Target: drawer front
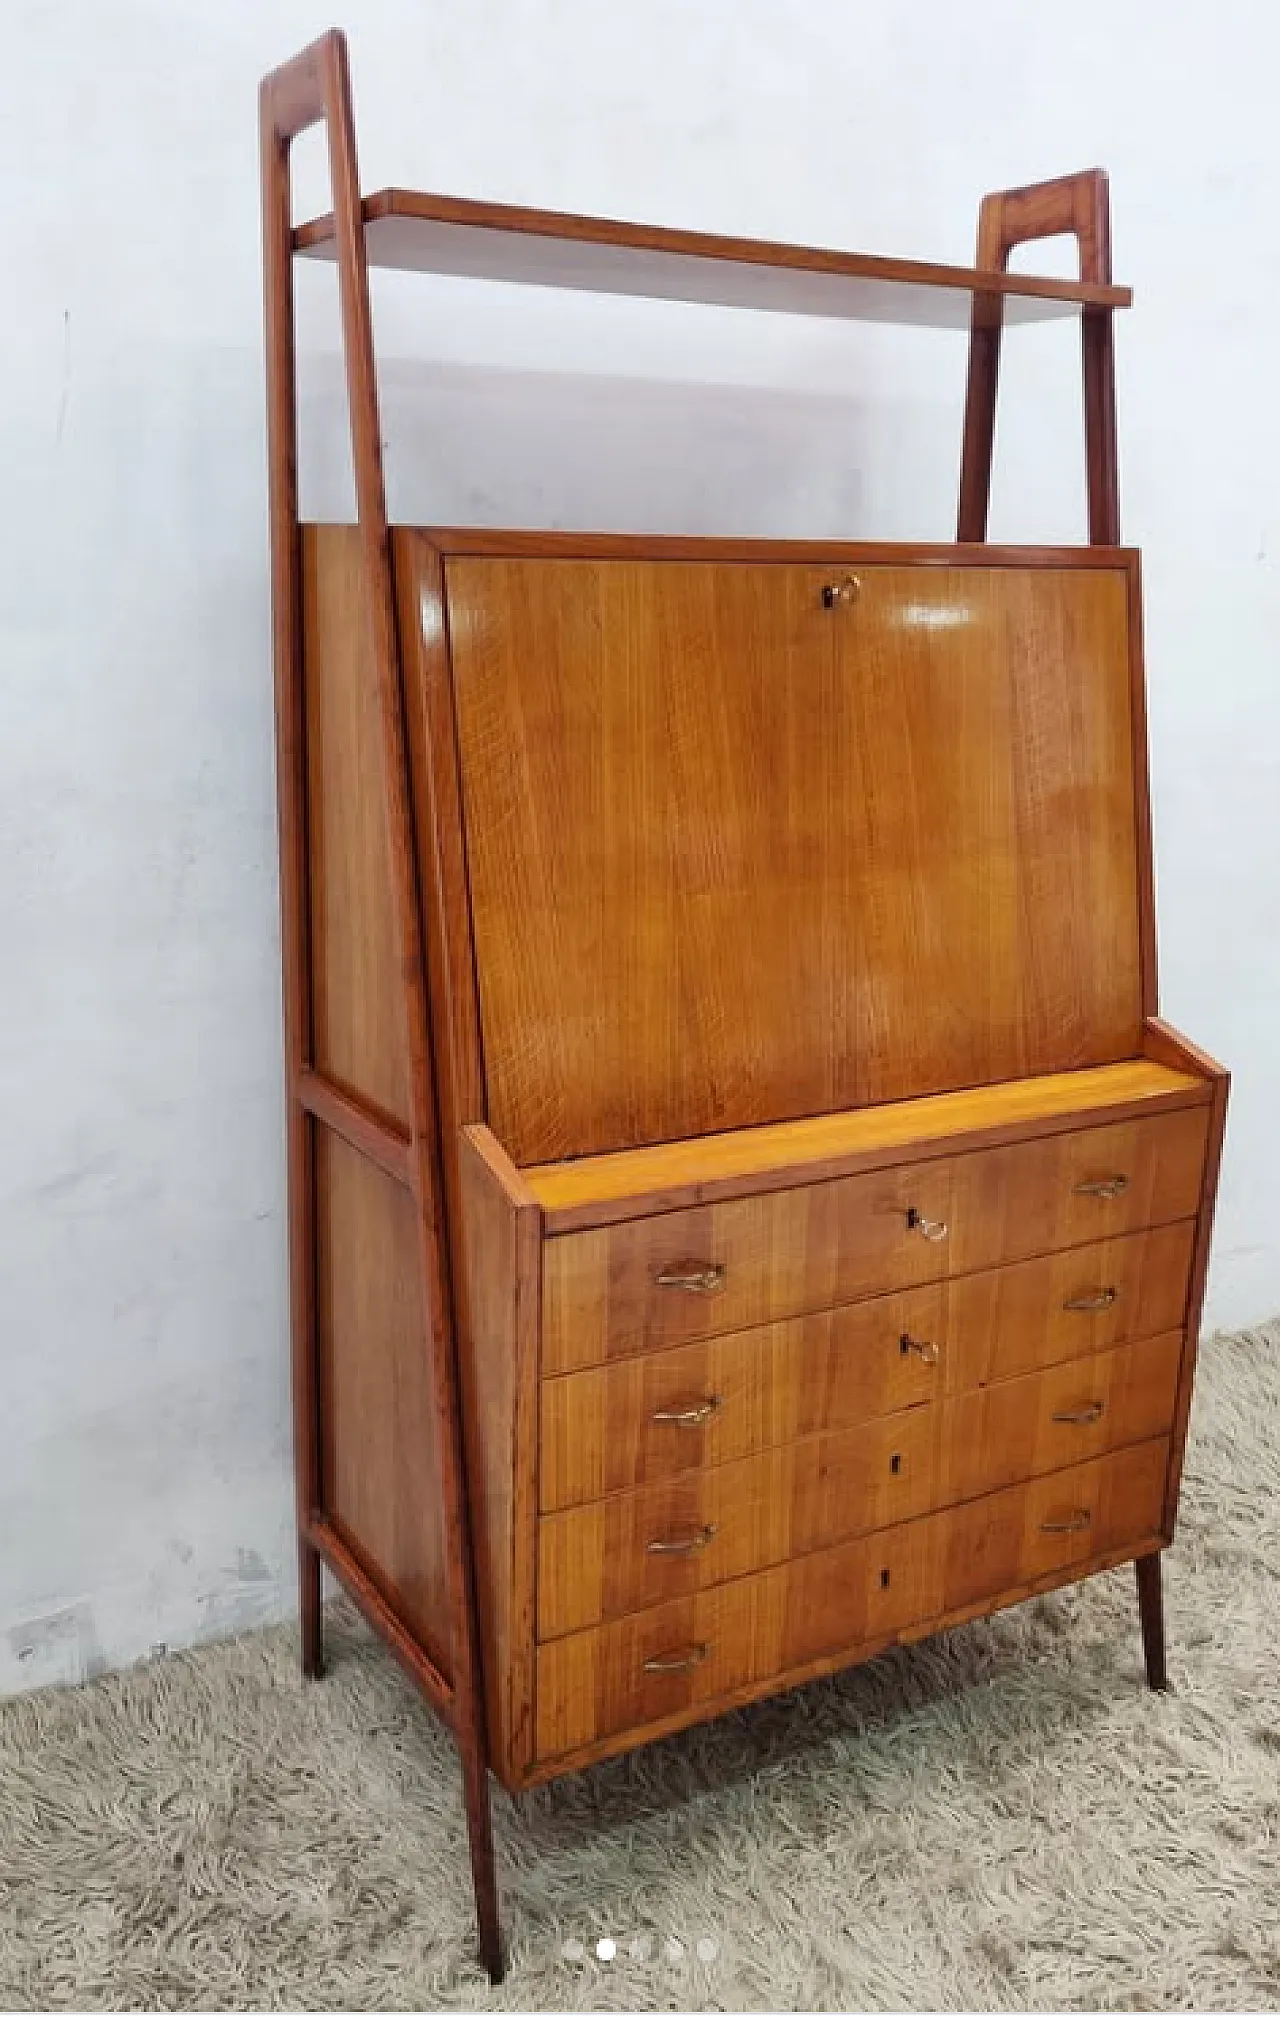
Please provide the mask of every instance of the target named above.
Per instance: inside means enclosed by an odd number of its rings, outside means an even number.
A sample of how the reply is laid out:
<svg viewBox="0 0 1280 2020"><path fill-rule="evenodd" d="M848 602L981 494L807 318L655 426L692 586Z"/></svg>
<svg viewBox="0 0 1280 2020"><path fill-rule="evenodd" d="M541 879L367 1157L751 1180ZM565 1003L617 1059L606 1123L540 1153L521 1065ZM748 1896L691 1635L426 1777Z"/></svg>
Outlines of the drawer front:
<svg viewBox="0 0 1280 2020"><path fill-rule="evenodd" d="M542 1383L540 1395L540 1497L544 1513L599 1499L604 1495L706 1466L722 1464L820 1430L850 1427L935 1398L941 1388L938 1343L943 1337L943 1287L934 1285L588 1369Z"/></svg>
<svg viewBox="0 0 1280 2020"><path fill-rule="evenodd" d="M956 1275L1195 1216L1199 1207L1208 1129L1207 1105L964 1155L953 1160L946 1270Z"/></svg>
<svg viewBox="0 0 1280 2020"><path fill-rule="evenodd" d="M943 1406L935 1505L942 1508L1168 1433L1173 1422L1183 1337L1178 1330L951 1399Z"/></svg>
<svg viewBox="0 0 1280 2020"><path fill-rule="evenodd" d="M945 1224L949 1198L948 1164L940 1159L551 1238L544 1245L542 1371L545 1376L838 1304L876 1292L937 1280L944 1272L945 1240L929 1238Z"/></svg>
<svg viewBox="0 0 1280 2020"><path fill-rule="evenodd" d="M541 1387L540 1497L544 1513L704 1466L722 1464L818 1431L848 1428L948 1393L959 1393L1133 1339L1175 1330L1182 1324L1195 1224L1186 1222L1014 1265L602 1366L544 1382Z"/></svg>
<svg viewBox="0 0 1280 2020"><path fill-rule="evenodd" d="M544 1245L542 1373L549 1377L633 1355L1082 1245L1193 1217L1198 1209L1208 1122L1208 1108L1199 1107L717 1204L552 1238Z"/></svg>
<svg viewBox="0 0 1280 2020"><path fill-rule="evenodd" d="M828 1433L545 1517L539 1522L538 1633L545 1640L735 1578L1168 1432L1173 1416L1182 1335L1169 1334L941 1403L911 1409L850 1430Z"/></svg>
<svg viewBox="0 0 1280 2020"><path fill-rule="evenodd" d="M934 1504L938 1415L927 1406L848 1431L775 1448L757 1457L705 1470L541 1519L539 1526L538 1585L539 1637L547 1639L784 1561L792 1556L923 1514Z"/></svg>
<svg viewBox="0 0 1280 2020"><path fill-rule="evenodd" d="M948 1394L969 1391L1116 1344L1178 1329L1183 1322L1195 1235L1195 1221L1186 1221L946 1281L938 1339L942 1380Z"/></svg>
<svg viewBox="0 0 1280 2020"><path fill-rule="evenodd" d="M628 1745L653 1723L711 1711L731 1693L767 1689L791 1671L921 1629L942 1616L1115 1551L1151 1543L1159 1532L1168 1447L1160 1439L940 1515L934 1515L542 1645L538 1650L535 1720L538 1758L546 1763L609 1737Z"/></svg>

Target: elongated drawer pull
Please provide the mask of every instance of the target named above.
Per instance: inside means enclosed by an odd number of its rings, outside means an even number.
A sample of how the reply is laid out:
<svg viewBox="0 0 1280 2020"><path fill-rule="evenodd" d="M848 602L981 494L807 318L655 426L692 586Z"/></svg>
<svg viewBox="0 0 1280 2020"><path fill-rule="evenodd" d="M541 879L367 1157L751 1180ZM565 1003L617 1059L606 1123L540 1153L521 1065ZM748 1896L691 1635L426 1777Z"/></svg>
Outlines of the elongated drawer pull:
<svg viewBox="0 0 1280 2020"><path fill-rule="evenodd" d="M920 1341L904 1331L900 1340L900 1350L903 1357L914 1353L925 1365L934 1366L939 1362L941 1350L939 1343L932 1341Z"/></svg>
<svg viewBox="0 0 1280 2020"><path fill-rule="evenodd" d="M1072 1533L1087 1530L1091 1525L1092 1517L1089 1509L1076 1509L1061 1518L1044 1520L1040 1526L1043 1533Z"/></svg>
<svg viewBox="0 0 1280 2020"><path fill-rule="evenodd" d="M1127 1191L1130 1181L1126 1174L1117 1174L1107 1178L1081 1182L1073 1188L1075 1195L1093 1197L1103 1200L1113 1200Z"/></svg>
<svg viewBox="0 0 1280 2020"><path fill-rule="evenodd" d="M1092 1312L1107 1309L1116 1303L1119 1295L1116 1287L1106 1287L1095 1292L1081 1295L1064 1301L1063 1310L1069 1312Z"/></svg>
<svg viewBox="0 0 1280 2020"><path fill-rule="evenodd" d="M655 1273L654 1282L658 1287L682 1290L707 1295L714 1294L723 1288L726 1280L727 1270L724 1264L708 1264L693 1260L682 1260L662 1267Z"/></svg>
<svg viewBox="0 0 1280 2020"><path fill-rule="evenodd" d="M908 1228L917 1231L928 1241L939 1242L947 1238L949 1224L944 1220L932 1219L920 1214L916 1208L912 1207L907 1210L906 1218Z"/></svg>
<svg viewBox="0 0 1280 2020"><path fill-rule="evenodd" d="M663 1408L653 1412L651 1421L657 1424L667 1424L683 1427L698 1427L713 1418L723 1407L724 1398L718 1393L693 1404L678 1408Z"/></svg>
<svg viewBox="0 0 1280 2020"><path fill-rule="evenodd" d="M664 1555L691 1555L708 1547L717 1534L717 1525L707 1524L683 1537L667 1538L655 1538L648 1541L645 1546L647 1554Z"/></svg>
<svg viewBox="0 0 1280 2020"><path fill-rule="evenodd" d="M709 1644L698 1643L685 1650L677 1651L651 1657L644 1662L644 1671L649 1674L664 1674L692 1670L701 1664L709 1654Z"/></svg>
<svg viewBox="0 0 1280 2020"><path fill-rule="evenodd" d="M1053 1423L1082 1425L1096 1423L1103 1417L1105 1405L1101 1400L1094 1400L1077 1408L1055 1412L1052 1417Z"/></svg>

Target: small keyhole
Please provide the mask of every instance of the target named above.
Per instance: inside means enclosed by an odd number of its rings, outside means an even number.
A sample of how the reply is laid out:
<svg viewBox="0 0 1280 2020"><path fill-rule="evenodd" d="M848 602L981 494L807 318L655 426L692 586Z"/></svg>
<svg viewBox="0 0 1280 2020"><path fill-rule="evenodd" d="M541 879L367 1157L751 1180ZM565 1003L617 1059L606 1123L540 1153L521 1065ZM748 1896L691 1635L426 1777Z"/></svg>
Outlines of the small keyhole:
<svg viewBox="0 0 1280 2020"><path fill-rule="evenodd" d="M887 1589L890 1584L890 1573L889 1569L885 1568L880 1571L880 1585L882 1589Z"/></svg>
<svg viewBox="0 0 1280 2020"><path fill-rule="evenodd" d="M902 1463L901 1454L895 1452L891 1458L891 1472L896 1475L901 1472Z"/></svg>

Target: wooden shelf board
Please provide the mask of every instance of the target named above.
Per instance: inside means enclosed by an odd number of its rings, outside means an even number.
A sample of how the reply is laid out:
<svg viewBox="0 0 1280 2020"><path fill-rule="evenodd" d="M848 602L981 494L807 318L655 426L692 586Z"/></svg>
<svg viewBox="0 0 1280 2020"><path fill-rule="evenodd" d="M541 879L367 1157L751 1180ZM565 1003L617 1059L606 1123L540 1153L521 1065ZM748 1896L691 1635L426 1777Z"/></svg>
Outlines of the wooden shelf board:
<svg viewBox="0 0 1280 2020"><path fill-rule="evenodd" d="M955 1138L979 1140L989 1132L1037 1134L1210 1099L1210 1083L1146 1058L1113 1064L599 1155L521 1169L522 1189L541 1207L550 1234L754 1191L807 1182L902 1157L946 1153Z"/></svg>
<svg viewBox="0 0 1280 2020"><path fill-rule="evenodd" d="M1131 305L1130 289L644 226L391 188L364 199L366 258L374 266L577 290L892 324L968 329L974 296L1003 301L1004 321L1014 323L1075 315L1085 308L1117 309ZM309 220L293 231L294 251L319 260L335 258L334 221L331 214Z"/></svg>

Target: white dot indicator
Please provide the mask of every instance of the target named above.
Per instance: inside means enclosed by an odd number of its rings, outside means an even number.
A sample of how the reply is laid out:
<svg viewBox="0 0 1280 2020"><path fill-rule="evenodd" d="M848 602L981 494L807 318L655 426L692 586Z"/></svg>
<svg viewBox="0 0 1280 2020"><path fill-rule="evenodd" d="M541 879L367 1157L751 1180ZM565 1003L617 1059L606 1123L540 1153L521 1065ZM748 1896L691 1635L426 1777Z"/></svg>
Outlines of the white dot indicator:
<svg viewBox="0 0 1280 2020"><path fill-rule="evenodd" d="M679 1963L684 1958L685 1952L684 1945L679 1938L673 1936L667 1938L663 1945L663 1954L665 1961L672 1964Z"/></svg>
<svg viewBox="0 0 1280 2020"><path fill-rule="evenodd" d="M611 1937L603 1937L596 1943L596 1955L603 1962L610 1962L617 1956L617 1942Z"/></svg>
<svg viewBox="0 0 1280 2020"><path fill-rule="evenodd" d="M708 1937L703 1937L698 1940L696 1947L696 1953L700 1962L707 1964L713 1963L718 1955L718 1944L714 1938Z"/></svg>

